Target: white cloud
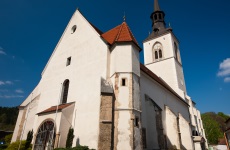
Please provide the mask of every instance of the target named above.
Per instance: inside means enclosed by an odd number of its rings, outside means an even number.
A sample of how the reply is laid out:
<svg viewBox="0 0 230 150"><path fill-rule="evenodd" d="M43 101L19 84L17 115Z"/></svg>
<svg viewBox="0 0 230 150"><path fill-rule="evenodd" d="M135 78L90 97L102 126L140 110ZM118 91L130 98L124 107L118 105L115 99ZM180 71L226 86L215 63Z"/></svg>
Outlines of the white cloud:
<svg viewBox="0 0 230 150"><path fill-rule="evenodd" d="M2 81L0 81L0 85L4 85L5 83Z"/></svg>
<svg viewBox="0 0 230 150"><path fill-rule="evenodd" d="M0 55L3 54L1 55L6 55L6 53L2 50L0 48Z"/></svg>
<svg viewBox="0 0 230 150"><path fill-rule="evenodd" d="M225 83L230 82L230 77L226 77L224 80L224 82L227 82Z"/></svg>
<svg viewBox="0 0 230 150"><path fill-rule="evenodd" d="M23 98L25 96L19 95L0 95L0 98L4 98L8 99L13 98Z"/></svg>
<svg viewBox="0 0 230 150"><path fill-rule="evenodd" d="M0 81L0 85L12 85L14 83L11 81Z"/></svg>
<svg viewBox="0 0 230 150"><path fill-rule="evenodd" d="M11 81L5 81L5 84L12 85L14 83Z"/></svg>
<svg viewBox="0 0 230 150"><path fill-rule="evenodd" d="M225 59L221 64L220 62L219 70L217 75L221 77L227 76L230 75L230 58Z"/></svg>
<svg viewBox="0 0 230 150"><path fill-rule="evenodd" d="M6 53L5 53L3 48L1 46L0 49L0 55L3 54L1 55L6 55Z"/></svg>
<svg viewBox="0 0 230 150"><path fill-rule="evenodd" d="M18 89L14 91L17 93L24 93L24 91L20 89Z"/></svg>

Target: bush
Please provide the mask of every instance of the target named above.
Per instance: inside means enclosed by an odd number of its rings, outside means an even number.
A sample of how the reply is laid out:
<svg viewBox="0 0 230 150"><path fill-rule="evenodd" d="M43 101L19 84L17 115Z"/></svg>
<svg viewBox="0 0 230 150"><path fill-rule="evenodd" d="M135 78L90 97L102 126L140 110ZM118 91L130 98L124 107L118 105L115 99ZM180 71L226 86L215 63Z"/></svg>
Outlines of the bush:
<svg viewBox="0 0 230 150"><path fill-rule="evenodd" d="M12 137L13 134L8 134L10 135L6 135L4 139L7 145L9 145L11 141Z"/></svg>
<svg viewBox="0 0 230 150"><path fill-rule="evenodd" d="M67 137L66 144L66 148L71 148L72 146L73 141L74 137L74 136L73 132L74 134L74 129L73 128L69 128L69 131Z"/></svg>
<svg viewBox="0 0 230 150"><path fill-rule="evenodd" d="M19 147L20 141L17 141L12 143L5 149L8 150L17 150ZM32 148L32 144L29 145L31 146L27 149L25 149L26 140L22 140L21 143L20 150L28 150Z"/></svg>
<svg viewBox="0 0 230 150"><path fill-rule="evenodd" d="M76 147L70 148L57 148L54 150L95 150L93 149L89 149L88 146L80 146L82 145Z"/></svg>
<svg viewBox="0 0 230 150"><path fill-rule="evenodd" d="M28 149L30 146L31 142L33 138L33 130L28 132L26 141L25 145L25 149Z"/></svg>

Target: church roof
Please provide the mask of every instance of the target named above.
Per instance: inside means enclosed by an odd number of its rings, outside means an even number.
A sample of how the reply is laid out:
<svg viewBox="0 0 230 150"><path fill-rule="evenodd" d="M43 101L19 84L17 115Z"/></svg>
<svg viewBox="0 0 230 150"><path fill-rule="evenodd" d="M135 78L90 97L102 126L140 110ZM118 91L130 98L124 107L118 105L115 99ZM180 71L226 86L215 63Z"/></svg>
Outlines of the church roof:
<svg viewBox="0 0 230 150"><path fill-rule="evenodd" d="M110 45L112 45L117 42L132 42L141 49L138 43L132 33L129 27L126 22L124 22L120 25L119 25L116 27L106 32L101 35Z"/></svg>
<svg viewBox="0 0 230 150"><path fill-rule="evenodd" d="M188 103L183 100L169 85L162 79L159 77L145 66L144 65L140 63L140 67L141 71L142 71L150 77L161 85L168 90L174 95L180 99L184 104L188 105Z"/></svg>
<svg viewBox="0 0 230 150"><path fill-rule="evenodd" d="M52 106L49 108L41 112L37 113L39 115L40 114L54 112L57 110L58 111L60 111L65 108L73 104L73 102L71 103L61 104L57 106Z"/></svg>

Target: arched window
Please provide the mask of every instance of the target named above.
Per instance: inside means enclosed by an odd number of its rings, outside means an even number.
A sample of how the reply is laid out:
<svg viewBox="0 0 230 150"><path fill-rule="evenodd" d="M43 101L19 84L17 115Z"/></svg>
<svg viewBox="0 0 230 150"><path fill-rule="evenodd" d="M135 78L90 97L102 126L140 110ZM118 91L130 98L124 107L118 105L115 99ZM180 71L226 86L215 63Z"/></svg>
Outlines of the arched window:
<svg viewBox="0 0 230 150"><path fill-rule="evenodd" d="M161 14L159 14L159 19L162 19Z"/></svg>
<svg viewBox="0 0 230 150"><path fill-rule="evenodd" d="M65 80L64 84L63 82L63 87L62 100L62 104L67 102L68 93L69 85L69 80Z"/></svg>
<svg viewBox="0 0 230 150"><path fill-rule="evenodd" d="M55 135L54 122L50 120L47 120L43 122L39 128L36 135L36 138L34 146L34 150L48 149L52 149L54 144Z"/></svg>
<svg viewBox="0 0 230 150"><path fill-rule="evenodd" d="M163 48L161 44L161 43L158 42L154 44L153 49L153 58L154 60L152 61L157 61L162 59L163 57Z"/></svg>
<svg viewBox="0 0 230 150"><path fill-rule="evenodd" d="M159 52L155 51L155 58L157 61L158 57L158 53Z"/></svg>
<svg viewBox="0 0 230 150"><path fill-rule="evenodd" d="M154 17L155 20L157 20L157 14L155 14Z"/></svg>
<svg viewBox="0 0 230 150"><path fill-rule="evenodd" d="M162 58L162 51L163 50L159 49L159 58Z"/></svg>

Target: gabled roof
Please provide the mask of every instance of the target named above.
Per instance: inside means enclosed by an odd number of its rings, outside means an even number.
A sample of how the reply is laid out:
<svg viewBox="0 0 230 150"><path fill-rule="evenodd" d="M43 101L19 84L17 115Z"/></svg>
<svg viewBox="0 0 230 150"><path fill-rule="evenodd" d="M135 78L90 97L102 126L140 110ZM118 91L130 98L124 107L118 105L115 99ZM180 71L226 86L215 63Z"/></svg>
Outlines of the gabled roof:
<svg viewBox="0 0 230 150"><path fill-rule="evenodd" d="M144 65L140 63L140 67L141 71L142 71L146 74L151 78L157 82L172 93L174 95L180 99L181 101L182 102L188 106L190 105L182 99L168 84L154 73L145 66Z"/></svg>
<svg viewBox="0 0 230 150"><path fill-rule="evenodd" d="M56 110L59 111L60 111L69 106L73 104L73 102L71 103L61 104L57 106L52 106L49 108L41 112L37 113L37 115L45 113L55 112Z"/></svg>
<svg viewBox="0 0 230 150"><path fill-rule="evenodd" d="M101 35L103 39L104 38L110 45L112 45L117 42L132 42L137 46L138 46L139 49L141 49L138 43L132 33L126 22L123 22L122 24L106 32Z"/></svg>

